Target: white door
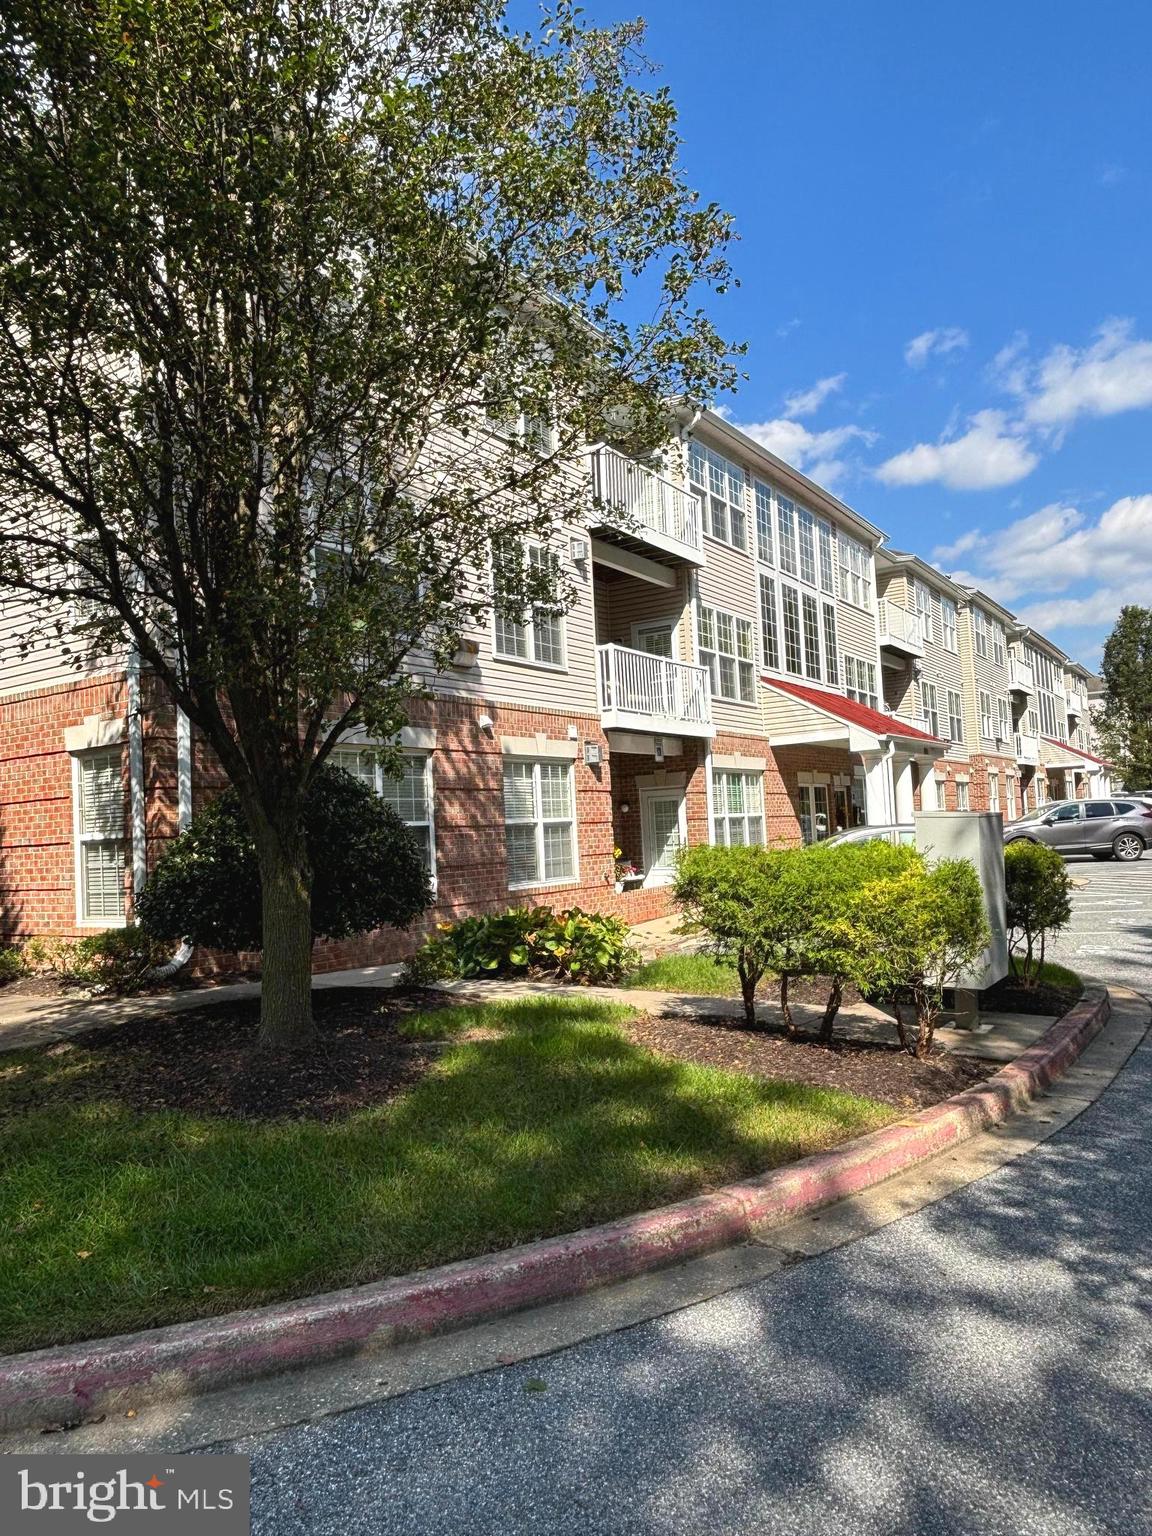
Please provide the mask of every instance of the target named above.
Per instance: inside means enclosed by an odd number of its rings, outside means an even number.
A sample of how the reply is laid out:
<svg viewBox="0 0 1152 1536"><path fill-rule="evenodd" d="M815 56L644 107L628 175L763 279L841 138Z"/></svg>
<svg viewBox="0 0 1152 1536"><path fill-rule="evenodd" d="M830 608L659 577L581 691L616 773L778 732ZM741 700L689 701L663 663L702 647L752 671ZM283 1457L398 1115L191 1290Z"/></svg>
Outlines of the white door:
<svg viewBox="0 0 1152 1536"><path fill-rule="evenodd" d="M683 793L658 790L641 791L642 830L646 885L668 884L674 877L678 852L687 840L686 816Z"/></svg>

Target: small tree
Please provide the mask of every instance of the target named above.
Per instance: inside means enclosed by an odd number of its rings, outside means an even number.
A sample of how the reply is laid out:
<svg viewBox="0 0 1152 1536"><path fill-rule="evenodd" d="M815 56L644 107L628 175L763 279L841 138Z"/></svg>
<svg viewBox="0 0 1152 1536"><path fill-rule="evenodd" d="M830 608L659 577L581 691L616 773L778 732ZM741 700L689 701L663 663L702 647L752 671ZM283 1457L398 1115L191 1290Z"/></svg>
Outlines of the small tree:
<svg viewBox="0 0 1152 1536"><path fill-rule="evenodd" d="M767 970L781 970L799 957L798 943L806 925L799 866L792 850L770 851L762 847L727 847L699 845L688 848L680 859L674 895L683 908L689 927L707 935L709 951L719 960L734 965L739 976L746 1024L756 1028L756 989Z"/></svg>
<svg viewBox="0 0 1152 1536"><path fill-rule="evenodd" d="M944 860L927 870L919 857L903 871L861 885L841 915L831 925L844 973L864 992L889 997L895 1008L897 1029L902 1045L920 1060L929 1057L945 987L956 984L961 975L978 960L989 938L979 877L971 864L963 860ZM910 1041L901 1009L910 1002L916 1017L916 1035Z"/></svg>
<svg viewBox="0 0 1152 1536"><path fill-rule="evenodd" d="M1006 900L1010 958L1013 971L1027 988L1034 987L1038 982L1045 957L1047 937L1063 928L1071 918L1070 878L1063 860L1057 851L1046 845L1018 839L1005 848Z"/></svg>
<svg viewBox="0 0 1152 1536"><path fill-rule="evenodd" d="M1104 648L1101 670L1105 685L1104 700L1095 720L1105 751L1121 766L1125 783L1137 788L1152 786L1152 608L1126 604L1122 609Z"/></svg>
<svg viewBox="0 0 1152 1536"><path fill-rule="evenodd" d="M313 873L311 913L313 938L341 938L387 926L405 928L431 904L432 894L421 847L392 809L365 785L339 769L325 768L314 778L305 801L304 822L308 856ZM259 861L255 843L236 791L228 789L201 811L158 862L136 904L140 927L154 938L181 940L230 951L261 950L264 946Z"/></svg>

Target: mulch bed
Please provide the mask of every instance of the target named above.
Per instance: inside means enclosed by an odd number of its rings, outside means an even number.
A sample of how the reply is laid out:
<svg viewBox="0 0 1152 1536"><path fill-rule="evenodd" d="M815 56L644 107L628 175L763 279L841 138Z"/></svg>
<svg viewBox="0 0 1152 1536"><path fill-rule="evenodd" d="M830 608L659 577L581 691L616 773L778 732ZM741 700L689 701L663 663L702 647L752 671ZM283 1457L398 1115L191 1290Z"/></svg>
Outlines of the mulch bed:
<svg viewBox="0 0 1152 1536"><path fill-rule="evenodd" d="M706 1021L646 1015L623 1024L624 1031L640 1046L676 1059L761 1077L780 1079L846 1092L907 1109L923 1108L985 1080L999 1069L1000 1064L954 1055L940 1048L929 1061L919 1062L897 1047L872 1042L838 1041L827 1047L803 1037L791 1040L774 1031L749 1029L740 1019L711 1018Z"/></svg>
<svg viewBox="0 0 1152 1536"><path fill-rule="evenodd" d="M362 988L317 989L312 998L319 1042L303 1054L265 1055L256 1051L259 999L213 1005L105 1026L45 1048L52 1055L75 1053L86 1070L51 1088L51 1103L112 1097L125 1107L147 1113L168 1110L254 1121L281 1118L332 1120L369 1106L387 1103L418 1081L444 1049L435 1042L405 1040L397 1031L397 1021L407 1014L445 1005L443 993L414 989L404 993ZM28 1106L35 1101L35 1085L29 1084Z"/></svg>
<svg viewBox="0 0 1152 1536"><path fill-rule="evenodd" d="M1031 989L1023 988L1014 977L1008 976L981 994L980 1005L982 1011L1019 1013L1033 1015L1062 1015L1075 1005L1082 994L1080 989L1041 984Z"/></svg>

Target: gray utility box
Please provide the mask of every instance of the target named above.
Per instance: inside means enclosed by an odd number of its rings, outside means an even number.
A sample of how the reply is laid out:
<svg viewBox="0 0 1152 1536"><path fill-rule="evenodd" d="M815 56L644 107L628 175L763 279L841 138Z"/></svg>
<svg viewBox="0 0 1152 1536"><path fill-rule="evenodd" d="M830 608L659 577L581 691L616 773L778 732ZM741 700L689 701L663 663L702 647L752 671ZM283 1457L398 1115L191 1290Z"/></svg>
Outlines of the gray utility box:
<svg viewBox="0 0 1152 1536"><path fill-rule="evenodd" d="M932 859L963 858L971 862L979 875L991 938L983 956L983 964L958 979L957 987L980 990L990 987L1009 972L1009 958L1006 919L1005 871L1002 815L998 812L918 812L915 816L915 845Z"/></svg>

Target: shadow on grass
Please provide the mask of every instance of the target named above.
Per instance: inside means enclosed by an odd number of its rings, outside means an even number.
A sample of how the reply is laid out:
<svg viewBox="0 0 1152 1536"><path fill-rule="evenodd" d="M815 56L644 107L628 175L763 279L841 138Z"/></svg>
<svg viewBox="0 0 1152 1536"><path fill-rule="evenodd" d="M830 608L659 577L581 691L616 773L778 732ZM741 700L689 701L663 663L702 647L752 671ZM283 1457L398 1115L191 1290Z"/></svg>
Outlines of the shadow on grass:
<svg viewBox="0 0 1152 1536"><path fill-rule="evenodd" d="M551 999L471 1010L471 1021L498 1033L452 1046L422 1080L393 1102L333 1120L236 1121L170 1112L143 1113L118 1104L105 1071L90 1099L51 1104L50 1082L39 1082L38 1107L11 1108L0 1085L0 1342L8 1350L143 1326L399 1273L611 1218L807 1154L884 1123L894 1111L835 1091L762 1080L658 1057L628 1042L614 1023L627 1010L589 1000ZM53 1058L25 1053L29 1071L70 1076L84 1072L83 1052ZM8 1081L10 1099L20 1094L20 1076Z"/></svg>

